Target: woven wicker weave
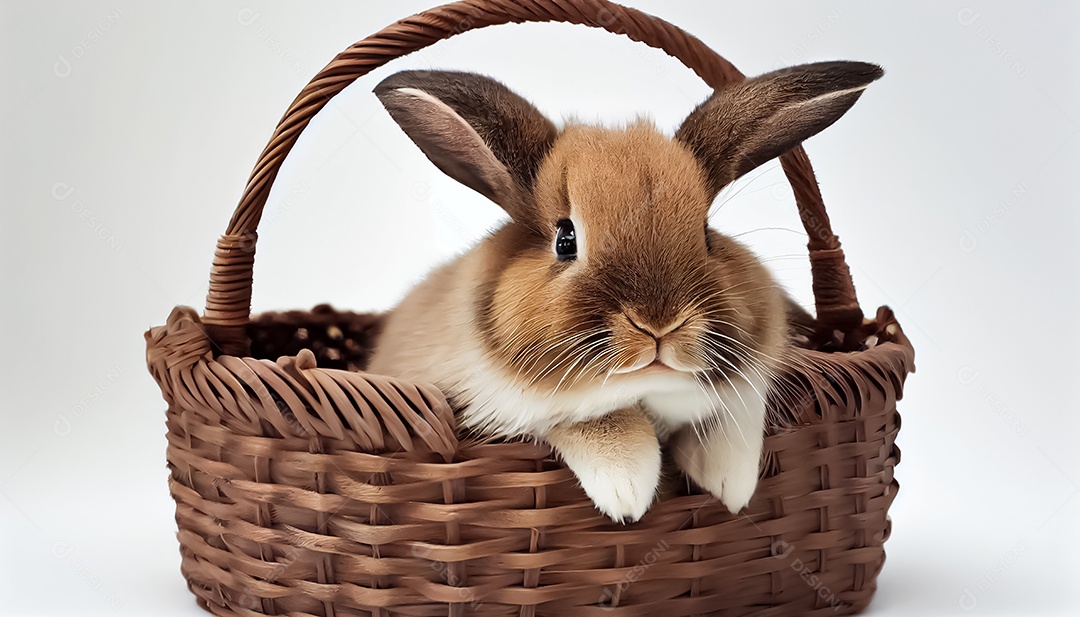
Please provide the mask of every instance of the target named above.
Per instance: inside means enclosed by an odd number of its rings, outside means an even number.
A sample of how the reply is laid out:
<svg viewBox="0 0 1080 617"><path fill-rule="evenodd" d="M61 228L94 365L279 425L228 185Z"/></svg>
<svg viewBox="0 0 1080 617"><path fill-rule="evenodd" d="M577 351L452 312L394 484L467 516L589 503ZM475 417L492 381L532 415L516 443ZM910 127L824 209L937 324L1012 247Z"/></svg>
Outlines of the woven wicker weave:
<svg viewBox="0 0 1080 617"><path fill-rule="evenodd" d="M348 84L389 60L469 29L510 22L563 21L598 27L656 46L679 59L716 89L743 76L698 40L656 18L601 0L474 0L447 5L399 22L345 50L315 77L289 108L263 153L216 253L205 313L178 306L165 324L146 333L148 365L167 402L168 452L184 574L199 603L216 614L365 615L379 616L476 615L558 616L831 615L858 612L871 600L891 526L886 512L895 494L897 406L914 351L887 308L864 321L838 240L832 233L808 159L800 148L781 157L807 231L821 334L816 350L801 350L804 362L782 377L782 401L772 400L761 483L748 509L736 517L708 495L683 494L657 502L639 523L619 527L598 513L567 470L544 447L522 443L478 444L458 440L452 412L438 389L362 372L381 317L336 312L328 307L250 318L250 303L256 227L274 179L284 159L311 117Z"/></svg>

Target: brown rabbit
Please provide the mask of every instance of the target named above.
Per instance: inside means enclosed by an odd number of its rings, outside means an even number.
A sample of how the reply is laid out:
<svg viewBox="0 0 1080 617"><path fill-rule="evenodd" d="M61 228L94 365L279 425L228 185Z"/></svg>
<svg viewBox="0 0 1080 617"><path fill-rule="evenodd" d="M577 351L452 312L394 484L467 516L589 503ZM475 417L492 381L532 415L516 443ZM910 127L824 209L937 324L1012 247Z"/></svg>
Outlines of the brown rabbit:
<svg viewBox="0 0 1080 617"><path fill-rule="evenodd" d="M789 346L785 296L757 258L741 245L707 226L712 201L727 184L827 127L845 113L882 71L875 65L853 62L826 62L776 71L714 93L687 118L672 139L642 120L620 130L570 124L560 131L528 102L492 79L471 73L408 71L389 76L374 91L405 132L442 171L503 207L512 219L468 252L434 271L391 312L370 364L370 371L437 384L459 410L462 426L481 434L499 437L529 436L547 441L560 454L598 508L616 521L639 520L655 497L661 466L660 438L671 440L675 459L688 476L736 513L748 503L756 486L763 439L765 400Z"/></svg>

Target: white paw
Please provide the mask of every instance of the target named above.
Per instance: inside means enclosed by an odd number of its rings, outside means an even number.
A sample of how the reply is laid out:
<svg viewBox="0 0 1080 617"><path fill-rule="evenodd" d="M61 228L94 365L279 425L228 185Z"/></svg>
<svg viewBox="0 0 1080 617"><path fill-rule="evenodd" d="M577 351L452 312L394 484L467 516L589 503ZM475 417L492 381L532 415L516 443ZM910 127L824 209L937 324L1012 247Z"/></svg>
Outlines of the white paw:
<svg viewBox="0 0 1080 617"><path fill-rule="evenodd" d="M738 457L732 456L725 457L727 460L717 466L711 473L717 480L717 487L705 487L713 494L733 513L737 513L747 506L756 488L759 471L759 454L746 454Z"/></svg>
<svg viewBox="0 0 1080 617"><path fill-rule="evenodd" d="M642 453L638 456L617 461L596 458L592 464L576 473L583 488L599 510L617 523L635 522L641 518L653 501L659 481L661 462L659 448L654 452Z"/></svg>
<svg viewBox="0 0 1080 617"><path fill-rule="evenodd" d="M693 481L716 497L733 513L737 513L747 506L756 488L760 467L761 448L741 443L735 446L724 439L707 439L703 445L691 431L676 443L675 458L682 469Z"/></svg>

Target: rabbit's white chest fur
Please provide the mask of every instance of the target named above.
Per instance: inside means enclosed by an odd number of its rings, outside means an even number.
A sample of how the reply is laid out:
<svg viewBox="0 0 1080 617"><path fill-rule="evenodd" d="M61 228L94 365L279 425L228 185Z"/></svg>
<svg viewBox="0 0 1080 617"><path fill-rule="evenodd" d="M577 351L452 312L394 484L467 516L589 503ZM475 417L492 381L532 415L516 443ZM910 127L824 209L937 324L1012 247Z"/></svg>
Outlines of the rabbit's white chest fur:
<svg viewBox="0 0 1080 617"><path fill-rule="evenodd" d="M483 434L504 437L527 435L543 437L555 426L580 422L603 416L615 410L641 403L657 428L664 434L692 423L713 425L719 422L740 432L747 430L760 431L760 417L764 410L763 397L767 391L766 383L753 383L740 377L728 382L699 385L693 376L682 373L658 373L622 377L603 384L589 384L553 394L530 391L514 383L476 349L461 357L463 377L451 392L462 411L462 425Z"/></svg>

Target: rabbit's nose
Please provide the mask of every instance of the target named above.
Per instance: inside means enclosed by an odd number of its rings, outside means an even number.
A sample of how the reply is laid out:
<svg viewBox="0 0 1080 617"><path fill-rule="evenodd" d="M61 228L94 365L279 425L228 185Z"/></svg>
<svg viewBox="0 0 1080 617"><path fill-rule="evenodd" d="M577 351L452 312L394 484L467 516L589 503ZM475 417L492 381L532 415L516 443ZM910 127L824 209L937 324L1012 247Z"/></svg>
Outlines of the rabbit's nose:
<svg viewBox="0 0 1080 617"><path fill-rule="evenodd" d="M686 318L680 318L670 322L661 328L650 324L648 322L628 313L627 318L631 325L642 332L656 339L658 346L661 339L668 334L677 330L683 326L686 322Z"/></svg>

